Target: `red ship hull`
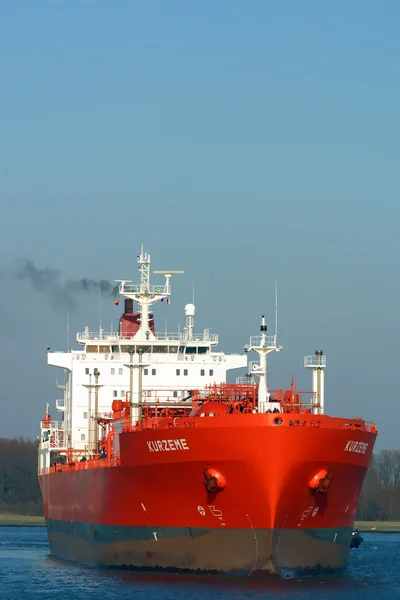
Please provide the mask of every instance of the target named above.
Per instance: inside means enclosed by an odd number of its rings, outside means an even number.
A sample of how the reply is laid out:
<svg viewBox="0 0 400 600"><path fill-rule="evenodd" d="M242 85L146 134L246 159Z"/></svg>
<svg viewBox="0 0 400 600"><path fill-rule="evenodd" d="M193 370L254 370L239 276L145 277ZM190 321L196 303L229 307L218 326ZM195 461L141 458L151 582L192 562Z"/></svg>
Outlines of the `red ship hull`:
<svg viewBox="0 0 400 600"><path fill-rule="evenodd" d="M120 460L119 466L107 466L99 459L96 468L81 463L39 476L48 531L51 554L97 566L228 572L249 575L259 572L269 572L285 576L309 572L342 571L346 566L360 490L369 465L376 435L365 427L353 427L350 422L325 416L309 415L301 421L290 420L293 415L284 415L284 424L276 425L275 414L240 414L193 419L193 426L161 428L127 432L119 434ZM226 485L218 491L207 491L203 472L210 467L221 475ZM329 489L321 494L310 488L310 481L323 470L329 473Z"/></svg>

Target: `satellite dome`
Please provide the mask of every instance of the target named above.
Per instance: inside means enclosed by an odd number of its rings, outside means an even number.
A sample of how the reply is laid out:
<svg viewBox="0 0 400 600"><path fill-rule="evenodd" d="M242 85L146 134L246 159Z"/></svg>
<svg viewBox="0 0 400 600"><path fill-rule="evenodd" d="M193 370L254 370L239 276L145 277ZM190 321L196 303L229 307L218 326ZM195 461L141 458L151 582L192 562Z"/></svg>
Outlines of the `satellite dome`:
<svg viewBox="0 0 400 600"><path fill-rule="evenodd" d="M185 315L188 316L194 317L195 315L195 305L190 303L185 306Z"/></svg>

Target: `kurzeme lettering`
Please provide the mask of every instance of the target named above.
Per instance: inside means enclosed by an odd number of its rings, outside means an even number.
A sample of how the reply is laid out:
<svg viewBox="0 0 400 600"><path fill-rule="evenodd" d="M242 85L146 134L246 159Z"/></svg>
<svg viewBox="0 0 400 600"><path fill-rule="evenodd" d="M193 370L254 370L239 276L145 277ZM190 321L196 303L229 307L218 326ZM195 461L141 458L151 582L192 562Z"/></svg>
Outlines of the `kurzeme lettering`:
<svg viewBox="0 0 400 600"><path fill-rule="evenodd" d="M147 441L147 445L150 452L159 452L170 451L185 450L189 450L189 447L187 443L185 437L180 439L157 440L151 441Z"/></svg>
<svg viewBox="0 0 400 600"><path fill-rule="evenodd" d="M344 449L344 451L365 454L367 450L369 445L368 443L349 440L346 445Z"/></svg>

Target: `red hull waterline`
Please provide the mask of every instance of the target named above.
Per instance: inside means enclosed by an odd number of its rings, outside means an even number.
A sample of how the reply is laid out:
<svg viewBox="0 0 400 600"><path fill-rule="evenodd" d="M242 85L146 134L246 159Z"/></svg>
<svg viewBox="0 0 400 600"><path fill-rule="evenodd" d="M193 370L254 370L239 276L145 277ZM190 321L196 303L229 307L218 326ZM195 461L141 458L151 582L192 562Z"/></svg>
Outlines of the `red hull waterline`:
<svg viewBox="0 0 400 600"><path fill-rule="evenodd" d="M53 467L39 476L51 553L56 556L96 566L234 573L244 575L271 573L283 576L344 570L347 564L353 526L361 487L370 462L376 435L375 428L360 420L345 420L322 415L302 415L282 414L231 414L205 418L195 417L168 426L116 433L112 443L119 437L119 458L115 464L103 459ZM316 480L326 484L323 490L313 486ZM206 486L211 474L216 476L213 486Z"/></svg>

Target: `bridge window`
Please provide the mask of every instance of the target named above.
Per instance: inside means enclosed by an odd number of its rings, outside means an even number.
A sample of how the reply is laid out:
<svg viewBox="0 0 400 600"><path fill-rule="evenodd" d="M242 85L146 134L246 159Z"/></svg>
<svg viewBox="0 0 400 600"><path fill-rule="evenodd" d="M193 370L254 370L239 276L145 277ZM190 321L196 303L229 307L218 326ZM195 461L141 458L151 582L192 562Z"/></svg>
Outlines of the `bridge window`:
<svg viewBox="0 0 400 600"><path fill-rule="evenodd" d="M209 372L209 376L213 376L214 372L213 369L210 369Z"/></svg>
<svg viewBox="0 0 400 600"><path fill-rule="evenodd" d="M184 376L187 376L188 374L188 370L186 369L185 368L183 374L184 372Z"/></svg>
<svg viewBox="0 0 400 600"><path fill-rule="evenodd" d="M115 375L115 368L111 368L111 375Z"/></svg>
<svg viewBox="0 0 400 600"><path fill-rule="evenodd" d="M203 369L201 369L200 374L201 376L205 376L205 370Z"/></svg>
<svg viewBox="0 0 400 600"><path fill-rule="evenodd" d="M87 374L88 376L89 372L89 368L85 368L85 374Z"/></svg>
<svg viewBox="0 0 400 600"><path fill-rule="evenodd" d="M113 396L114 398L118 397L118 392L117 390L113 390Z"/></svg>
<svg viewBox="0 0 400 600"><path fill-rule="evenodd" d="M178 397L178 392L177 391L173 391L173 397Z"/></svg>
<svg viewBox="0 0 400 600"><path fill-rule="evenodd" d="M81 441L85 441L85 434L81 434Z"/></svg>
<svg viewBox="0 0 400 600"><path fill-rule="evenodd" d="M209 349L207 348L209 347L199 347L198 350L198 354L207 354Z"/></svg>
<svg viewBox="0 0 400 600"><path fill-rule="evenodd" d="M119 372L118 370L119 374L119 375L123 375L123 368L119 368Z"/></svg>
<svg viewBox="0 0 400 600"><path fill-rule="evenodd" d="M156 375L156 369L152 369L152 375Z"/></svg>
<svg viewBox="0 0 400 600"><path fill-rule="evenodd" d="M121 390L121 397L125 397L125 391L123 390Z"/></svg>
<svg viewBox="0 0 400 600"><path fill-rule="evenodd" d="M146 367L143 372L144 372L144 375L148 375L148 370Z"/></svg>
<svg viewBox="0 0 400 600"><path fill-rule="evenodd" d="M168 353L168 347L166 346L159 346L156 345L152 346L152 352L155 353Z"/></svg>
<svg viewBox="0 0 400 600"><path fill-rule="evenodd" d="M88 418L88 413L86 412L83 413L83 418L86 419Z"/></svg>
<svg viewBox="0 0 400 600"><path fill-rule="evenodd" d="M179 376L180 374L180 369L176 369L176 375Z"/></svg>

